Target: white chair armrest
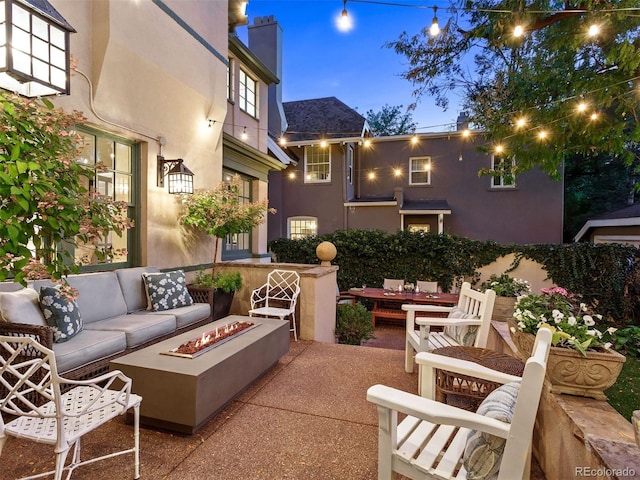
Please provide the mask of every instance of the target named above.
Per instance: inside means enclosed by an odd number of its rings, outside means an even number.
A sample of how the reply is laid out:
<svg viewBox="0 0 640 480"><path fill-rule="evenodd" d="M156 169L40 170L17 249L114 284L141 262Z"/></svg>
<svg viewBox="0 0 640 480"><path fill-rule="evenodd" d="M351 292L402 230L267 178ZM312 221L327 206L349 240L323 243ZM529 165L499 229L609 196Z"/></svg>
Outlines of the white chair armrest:
<svg viewBox="0 0 640 480"><path fill-rule="evenodd" d="M404 304L400 307L405 311L424 312L433 312L431 313L438 312L447 313L451 311L454 307L443 306L435 305L430 305L408 304Z"/></svg>
<svg viewBox="0 0 640 480"><path fill-rule="evenodd" d="M425 421L440 424L453 425L483 431L503 438L507 438L511 424L506 423L455 407L406 392L382 385L374 385L367 390L367 400L381 407L410 415Z"/></svg>
<svg viewBox="0 0 640 480"><path fill-rule="evenodd" d="M118 379L125 383L130 389L131 379L124 374L119 370L115 370L106 373L99 376L95 377L85 380L74 380L60 377L60 382L71 385L80 386L92 386L109 380L109 385L114 382L114 380ZM104 389L104 386L100 387Z"/></svg>
<svg viewBox="0 0 640 480"><path fill-rule="evenodd" d="M500 372L470 361L453 358L429 352L420 352L415 357L416 363L422 368L428 368L441 369L456 373L479 378L490 381L504 384L522 379L520 377Z"/></svg>
<svg viewBox="0 0 640 480"><path fill-rule="evenodd" d="M414 322L418 325L423 326L451 326L474 325L482 325L482 321L479 319L451 319L447 318L425 317L416 317Z"/></svg>

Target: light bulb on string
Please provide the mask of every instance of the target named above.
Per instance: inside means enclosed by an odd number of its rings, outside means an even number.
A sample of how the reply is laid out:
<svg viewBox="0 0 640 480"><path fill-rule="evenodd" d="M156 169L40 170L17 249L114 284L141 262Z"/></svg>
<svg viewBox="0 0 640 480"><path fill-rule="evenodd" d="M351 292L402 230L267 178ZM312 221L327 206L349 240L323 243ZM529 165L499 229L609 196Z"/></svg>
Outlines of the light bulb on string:
<svg viewBox="0 0 640 480"><path fill-rule="evenodd" d="M343 31L341 32L346 32L350 31L353 27L353 23L351 18L348 13L346 6L347 0L344 0L343 5L343 9L340 16L338 17L336 22L338 30Z"/></svg>
<svg viewBox="0 0 640 480"><path fill-rule="evenodd" d="M433 9L434 11L434 15L431 26L429 30L431 36L435 37L436 36L440 33L440 28L438 24L437 11L438 7L434 5Z"/></svg>
<svg viewBox="0 0 640 480"><path fill-rule="evenodd" d="M592 38L597 36L599 35L601 30L599 25L594 23L595 24L590 25L588 31L588 36Z"/></svg>
<svg viewBox="0 0 640 480"><path fill-rule="evenodd" d="M539 140L544 140L548 137L548 133L546 130L542 130L538 132L538 136L537 134Z"/></svg>
<svg viewBox="0 0 640 480"><path fill-rule="evenodd" d="M515 26L513 32L513 36L516 38L522 37L524 34L524 28L523 26L518 24L518 25Z"/></svg>
<svg viewBox="0 0 640 480"><path fill-rule="evenodd" d="M527 120L525 117L521 117L516 120L516 127L518 128L522 128L527 124Z"/></svg>

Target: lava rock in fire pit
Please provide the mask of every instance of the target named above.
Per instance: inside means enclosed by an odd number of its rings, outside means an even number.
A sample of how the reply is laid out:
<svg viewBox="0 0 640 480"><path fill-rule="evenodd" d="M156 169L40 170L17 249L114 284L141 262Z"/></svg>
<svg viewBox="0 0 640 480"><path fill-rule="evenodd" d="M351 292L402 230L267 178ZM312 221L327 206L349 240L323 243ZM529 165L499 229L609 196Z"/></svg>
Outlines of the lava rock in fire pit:
<svg viewBox="0 0 640 480"><path fill-rule="evenodd" d="M204 349L210 348L211 346L240 332L241 331L254 326L254 323L246 322L234 322L215 329L209 332L204 333L201 337L191 340L179 346L174 352L181 354L192 355Z"/></svg>

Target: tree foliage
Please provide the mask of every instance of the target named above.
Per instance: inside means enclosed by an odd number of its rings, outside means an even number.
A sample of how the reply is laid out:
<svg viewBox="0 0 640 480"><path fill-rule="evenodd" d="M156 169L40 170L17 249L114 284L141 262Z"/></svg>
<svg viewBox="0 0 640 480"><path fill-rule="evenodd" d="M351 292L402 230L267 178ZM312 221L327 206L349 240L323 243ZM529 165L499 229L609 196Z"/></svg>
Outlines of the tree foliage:
<svg viewBox="0 0 640 480"><path fill-rule="evenodd" d="M487 150L502 144L506 153L518 159L516 173L538 166L551 175L559 177L563 160L570 154L589 155L602 153L620 156L628 166L639 160L632 147L640 138L639 116L640 80L640 19L637 0L564 2L537 0L525 3L520 0L481 1L451 0L447 20L438 36L432 37L427 27L417 34L402 33L399 39L386 45L409 60L409 69L402 75L414 83L416 97L426 93L434 96L438 105L447 109L449 94L459 93L474 125L487 131ZM590 36L588 32L591 25L598 25L600 33ZM516 25L523 26L523 35L516 37L513 32Z"/></svg>
<svg viewBox="0 0 640 480"><path fill-rule="evenodd" d="M231 234L237 234L247 232L262 223L267 213L275 213L275 209L269 209L266 199L261 201L253 202L247 202L240 195L241 178L236 174L230 182L220 182L216 188L209 190L205 189L197 191L190 195L184 195L182 199L184 209L180 218L181 223L204 233L216 237L214 248L213 263L215 267L219 240Z"/></svg>
<svg viewBox="0 0 640 480"><path fill-rule="evenodd" d="M415 133L416 125L412 120L412 114L408 111L402 112L403 105L395 106L390 106L386 103L379 112L375 112L369 109L365 115L373 136L389 136Z"/></svg>
<svg viewBox="0 0 640 480"><path fill-rule="evenodd" d="M74 129L75 125L83 123L85 119L79 112L68 113L53 106L48 100L31 100L0 92L0 282L9 277L24 284L28 278L47 277L58 279L79 270L82 260L73 255L76 248L103 260L113 253L108 248L100 247L100 242L110 231L120 235L134 223L126 217L127 204L101 196L87 189L97 170L104 166L88 167L76 161L79 156L82 138Z"/></svg>

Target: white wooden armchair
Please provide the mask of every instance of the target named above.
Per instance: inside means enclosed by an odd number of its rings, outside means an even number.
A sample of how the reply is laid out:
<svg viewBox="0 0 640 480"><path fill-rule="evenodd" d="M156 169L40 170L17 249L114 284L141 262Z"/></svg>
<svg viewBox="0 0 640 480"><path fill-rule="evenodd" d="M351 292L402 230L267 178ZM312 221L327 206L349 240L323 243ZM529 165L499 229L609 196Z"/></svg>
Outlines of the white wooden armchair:
<svg viewBox="0 0 640 480"><path fill-rule="evenodd" d="M289 317L292 325L290 329L294 334L295 341L297 341L297 331L295 313L296 305L300 290L300 278L297 272L293 271L279 269L271 271L268 275L267 282L259 288L253 290L251 297L251 308L248 313L250 317L254 316L275 317L282 319Z"/></svg>
<svg viewBox="0 0 640 480"><path fill-rule="evenodd" d="M368 388L367 399L377 405L379 420L378 480L390 480L394 471L413 479L439 479L496 478L500 480L529 479L532 434L542 389L551 339L551 330L539 329L532 355L527 362L521 379L468 362L444 357L430 353L419 353L415 358L423 371L446 367L451 370L505 384L489 394L475 413L382 385L376 385ZM408 415L398 424L398 413ZM429 384L426 377L422 384Z"/></svg>
<svg viewBox="0 0 640 480"><path fill-rule="evenodd" d="M60 480L66 471L68 479L76 467L119 455L134 453L134 478L139 478L139 409L141 397L131 393L131 380L119 371L113 371L90 380L68 380L58 375L53 351L44 347L31 337L0 336L0 454L8 436L26 439L41 443L53 445L56 456L56 470L23 478L22 480L37 478L54 474L54 480ZM130 409L134 408L134 447L83 461L80 458L82 436ZM65 462L71 447L75 447L69 464L65 466ZM62 394L61 385L71 388ZM4 414L13 418L5 424ZM116 385L118 389L110 389Z"/></svg>
<svg viewBox="0 0 640 480"><path fill-rule="evenodd" d="M453 307L430 305L404 304L401 309L407 312L406 319L405 372L413 373L414 357L414 352L425 352L447 346L470 345L478 347L486 347L495 298L495 292L489 288L484 293L472 289L468 282L464 282L461 289L457 306ZM429 317L429 313L449 313L447 318L439 318ZM443 332L433 332L429 329L433 327L444 327Z"/></svg>

